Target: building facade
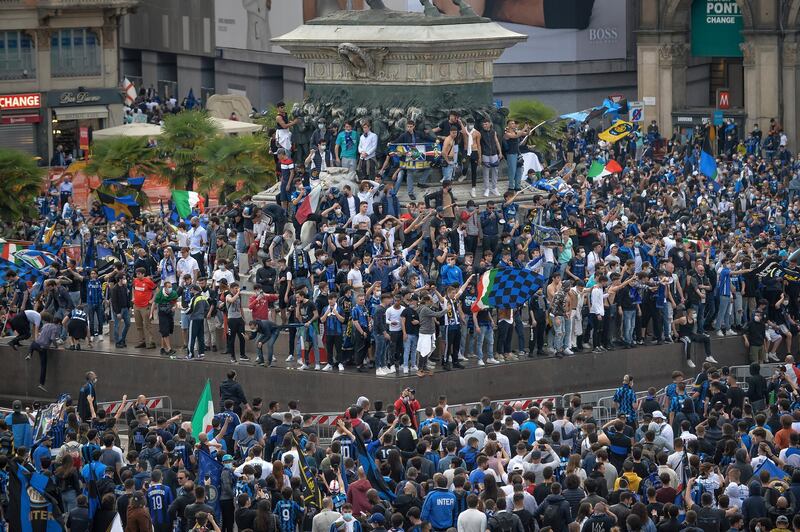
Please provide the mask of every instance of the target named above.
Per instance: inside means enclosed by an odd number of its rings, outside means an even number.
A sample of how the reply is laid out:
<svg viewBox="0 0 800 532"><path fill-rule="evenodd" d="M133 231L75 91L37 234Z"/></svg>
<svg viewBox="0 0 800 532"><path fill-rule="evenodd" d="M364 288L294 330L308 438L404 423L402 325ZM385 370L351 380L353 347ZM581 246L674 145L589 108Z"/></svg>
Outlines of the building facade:
<svg viewBox="0 0 800 532"><path fill-rule="evenodd" d="M0 5L0 145L20 149L39 157L44 165L52 161L57 145L77 158L81 156L92 130L121 124L123 111L118 64L118 43L117 34L119 19L137 4L137 0L1 0Z"/></svg>
<svg viewBox="0 0 800 532"><path fill-rule="evenodd" d="M781 124L789 139L789 148L793 151L798 148L798 129L800 118L797 99L800 59L798 52L800 33L800 0L650 0L638 2L639 26L636 32L638 99L643 102L645 119L658 121L662 126L669 124L680 133L684 134L695 125L708 121L733 119L738 126L748 132L757 124L764 131L772 118Z"/></svg>

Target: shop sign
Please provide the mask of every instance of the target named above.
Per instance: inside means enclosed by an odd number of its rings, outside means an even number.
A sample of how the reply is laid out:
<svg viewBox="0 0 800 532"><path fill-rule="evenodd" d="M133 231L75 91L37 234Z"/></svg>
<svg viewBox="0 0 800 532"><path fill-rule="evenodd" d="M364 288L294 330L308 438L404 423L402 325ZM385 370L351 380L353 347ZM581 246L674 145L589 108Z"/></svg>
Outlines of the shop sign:
<svg viewBox="0 0 800 532"><path fill-rule="evenodd" d="M37 109L41 107L41 93L27 93L25 94L20 94L0 95L0 109L6 110Z"/></svg>

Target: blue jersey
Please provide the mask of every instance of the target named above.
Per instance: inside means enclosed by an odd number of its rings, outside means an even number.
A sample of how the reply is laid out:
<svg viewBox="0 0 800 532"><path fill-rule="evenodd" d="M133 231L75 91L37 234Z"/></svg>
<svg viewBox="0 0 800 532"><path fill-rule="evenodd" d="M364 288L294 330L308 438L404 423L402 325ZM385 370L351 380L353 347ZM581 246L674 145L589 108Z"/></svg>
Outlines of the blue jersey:
<svg viewBox="0 0 800 532"><path fill-rule="evenodd" d="M303 508L295 502L291 500L281 500L276 503L274 512L278 517L281 532L296 532L296 526L303 513Z"/></svg>
<svg viewBox="0 0 800 532"><path fill-rule="evenodd" d="M172 491L166 486L161 484L152 486L146 491L147 502L152 522L156 526L169 523L168 509L173 501Z"/></svg>
<svg viewBox="0 0 800 532"><path fill-rule="evenodd" d="M174 453L178 454L181 456L183 463L183 467L190 471L193 469L191 463L190 458L193 452L191 446L184 440L176 440L175 442Z"/></svg>

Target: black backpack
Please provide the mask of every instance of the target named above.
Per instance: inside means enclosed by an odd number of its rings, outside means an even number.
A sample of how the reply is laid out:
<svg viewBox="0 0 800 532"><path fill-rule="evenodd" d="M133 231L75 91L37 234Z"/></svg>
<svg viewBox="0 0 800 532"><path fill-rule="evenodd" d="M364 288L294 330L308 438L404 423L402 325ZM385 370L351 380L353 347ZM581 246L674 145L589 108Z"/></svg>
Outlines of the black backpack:
<svg viewBox="0 0 800 532"><path fill-rule="evenodd" d="M559 504L552 504L548 502L545 510L543 513L543 526L550 526L554 532L560 532L565 529L565 525L560 506Z"/></svg>
<svg viewBox="0 0 800 532"><path fill-rule="evenodd" d="M515 524L514 515L509 512L498 512L491 518L495 521L491 527L492 532L514 532L515 528Z"/></svg>

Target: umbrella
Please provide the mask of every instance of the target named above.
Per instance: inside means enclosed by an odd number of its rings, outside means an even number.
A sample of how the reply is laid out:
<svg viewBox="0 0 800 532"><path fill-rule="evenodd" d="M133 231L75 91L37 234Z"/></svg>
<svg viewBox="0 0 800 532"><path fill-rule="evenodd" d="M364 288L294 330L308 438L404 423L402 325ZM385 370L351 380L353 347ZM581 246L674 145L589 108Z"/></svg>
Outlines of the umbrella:
<svg viewBox="0 0 800 532"><path fill-rule="evenodd" d="M129 124L116 126L99 130L93 132L93 136L94 140L116 137L152 137L161 135L161 127L157 125L144 123L133 123Z"/></svg>

